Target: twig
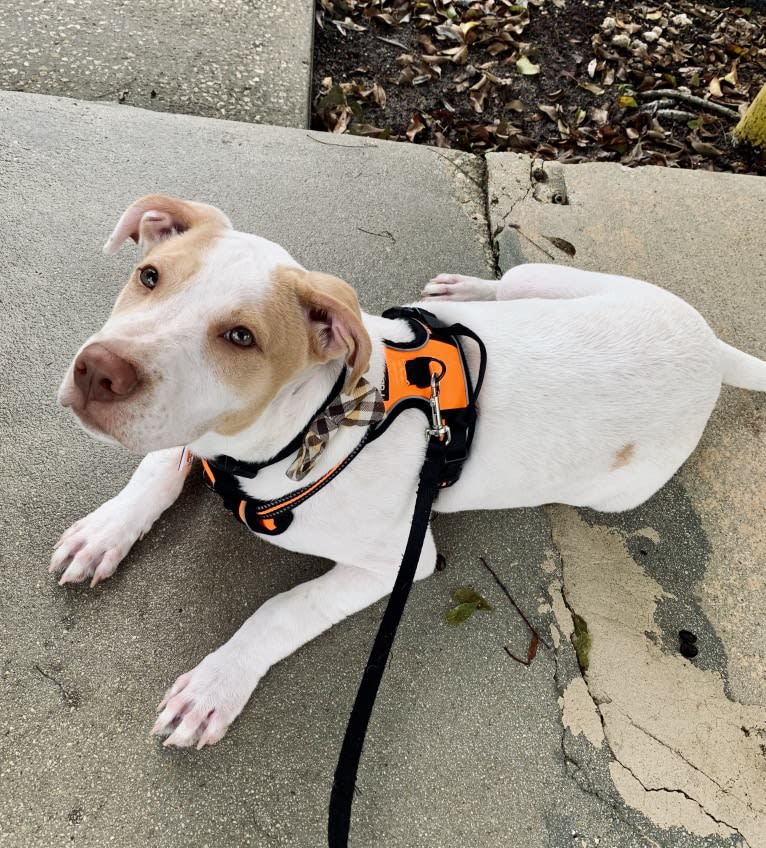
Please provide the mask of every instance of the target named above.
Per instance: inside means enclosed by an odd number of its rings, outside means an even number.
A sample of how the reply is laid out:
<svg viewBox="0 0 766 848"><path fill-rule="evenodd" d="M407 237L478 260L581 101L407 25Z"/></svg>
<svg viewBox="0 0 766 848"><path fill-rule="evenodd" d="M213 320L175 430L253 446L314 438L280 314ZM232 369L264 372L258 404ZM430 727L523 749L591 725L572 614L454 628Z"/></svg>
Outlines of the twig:
<svg viewBox="0 0 766 848"><path fill-rule="evenodd" d="M665 98L681 102L738 121L740 117L739 113L727 107L693 95L673 89L656 89L650 91L638 92L638 97L645 100L653 100Z"/></svg>
<svg viewBox="0 0 766 848"><path fill-rule="evenodd" d="M517 662L525 666L529 667L536 655L539 643L539 639L537 635L533 634L528 647L526 660L521 658L512 653L508 646L503 646L503 648L508 655L510 657Z"/></svg>
<svg viewBox="0 0 766 848"><path fill-rule="evenodd" d="M644 111L655 112L660 109L665 108L675 108L676 101L667 98L654 100L653 102L642 105L639 110Z"/></svg>
<svg viewBox="0 0 766 848"><path fill-rule="evenodd" d="M523 620L532 634L549 650L552 646L543 638L542 638L537 630L517 604L506 586L495 571L487 562L484 557L479 557L480 561L493 577L517 612Z"/></svg>
<svg viewBox="0 0 766 848"><path fill-rule="evenodd" d="M324 141L310 134L306 133L306 137L318 143L328 146L333 146L351 149L373 148L377 146L373 143L354 144L336 143Z"/></svg>
<svg viewBox="0 0 766 848"><path fill-rule="evenodd" d="M665 102L673 103L671 101L656 101L655 103L640 107L639 111L648 113L657 118L664 118L675 121L688 121L697 117L696 113L670 108L660 108L657 104ZM658 108L651 108L656 106Z"/></svg>
<svg viewBox="0 0 766 848"><path fill-rule="evenodd" d="M522 229L520 225L516 224L507 224L508 227L515 230L524 238L537 248L553 261L556 262L556 257L551 253L535 239L533 238Z"/></svg>
<svg viewBox="0 0 766 848"><path fill-rule="evenodd" d="M395 237L388 231L377 232L371 231L361 227L357 227L357 230L373 236L386 238L390 239L392 243L396 243Z"/></svg>
<svg viewBox="0 0 766 848"><path fill-rule="evenodd" d="M46 672L38 665L34 664L34 669L38 671L43 677L51 681L59 688L63 700L67 706L77 706L77 698L73 695L55 678Z"/></svg>

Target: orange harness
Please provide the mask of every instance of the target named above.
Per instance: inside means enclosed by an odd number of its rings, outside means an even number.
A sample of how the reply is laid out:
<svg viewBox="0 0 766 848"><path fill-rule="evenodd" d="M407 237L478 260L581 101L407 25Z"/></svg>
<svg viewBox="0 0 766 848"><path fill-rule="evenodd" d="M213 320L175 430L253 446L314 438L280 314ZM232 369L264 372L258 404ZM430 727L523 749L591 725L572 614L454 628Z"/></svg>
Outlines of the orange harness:
<svg viewBox="0 0 766 848"><path fill-rule="evenodd" d="M304 434L300 433L275 457L264 463L242 463L227 457L217 457L213 460L201 460L206 483L222 496L226 507L253 532L275 536L284 532L292 522L294 510L324 487L342 471L366 445L380 436L406 408L419 408L428 415L431 427L426 430L428 435L437 435L443 444L446 460L439 484L443 487L450 486L458 479L472 440L476 419L476 403L486 367L486 351L481 339L468 329L458 324L446 326L426 310L402 307L388 310L382 316L388 318L403 318L409 322L414 334L412 342L384 342L386 371L382 395L386 414L384 420L370 426L362 439L352 452L314 483L267 502L245 495L237 478L253 478L261 468L282 460L298 449ZM463 349L457 336L467 336L478 344L481 358L478 378L474 389ZM323 407L339 393L346 376L343 371Z"/></svg>

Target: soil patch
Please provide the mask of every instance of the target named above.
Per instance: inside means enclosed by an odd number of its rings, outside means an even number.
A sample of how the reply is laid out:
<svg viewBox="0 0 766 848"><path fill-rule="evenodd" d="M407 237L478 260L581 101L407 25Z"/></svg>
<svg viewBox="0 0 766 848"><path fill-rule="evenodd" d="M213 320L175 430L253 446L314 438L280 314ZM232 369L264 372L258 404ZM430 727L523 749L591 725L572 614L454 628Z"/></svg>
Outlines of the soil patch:
<svg viewBox="0 0 766 848"><path fill-rule="evenodd" d="M495 0L317 0L312 127L472 151L512 150L566 162L609 161L766 174L766 154L732 143L731 132L740 114L766 82L766 11L761 8L720 7L681 0L653 5L637 2L588 2L584 0L538 0L513 4Z"/></svg>

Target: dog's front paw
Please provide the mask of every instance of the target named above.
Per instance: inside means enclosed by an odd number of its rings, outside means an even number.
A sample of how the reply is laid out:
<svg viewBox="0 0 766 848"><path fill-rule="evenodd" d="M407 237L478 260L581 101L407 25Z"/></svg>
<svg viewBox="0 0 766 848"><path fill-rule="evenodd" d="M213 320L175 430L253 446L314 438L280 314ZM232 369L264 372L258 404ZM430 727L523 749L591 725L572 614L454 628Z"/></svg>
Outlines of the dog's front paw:
<svg viewBox="0 0 766 848"><path fill-rule="evenodd" d="M187 747L196 744L197 749L216 743L225 735L231 722L237 717L247 702L257 682L247 680L241 667L228 658L224 649L220 649L205 658L195 669L180 676L167 692L158 707L160 714L151 731L154 735L167 736L163 744L167 746Z"/></svg>
<svg viewBox="0 0 766 848"><path fill-rule="evenodd" d="M431 280L424 288L422 294L428 298L443 299L458 301L495 300L497 292L497 282L474 277L452 274L440 274Z"/></svg>
<svg viewBox="0 0 766 848"><path fill-rule="evenodd" d="M140 508L121 501L117 496L74 524L63 534L56 544L49 568L50 573L62 571L59 583L80 582L91 576L91 587L111 576L132 546L143 534L145 527Z"/></svg>

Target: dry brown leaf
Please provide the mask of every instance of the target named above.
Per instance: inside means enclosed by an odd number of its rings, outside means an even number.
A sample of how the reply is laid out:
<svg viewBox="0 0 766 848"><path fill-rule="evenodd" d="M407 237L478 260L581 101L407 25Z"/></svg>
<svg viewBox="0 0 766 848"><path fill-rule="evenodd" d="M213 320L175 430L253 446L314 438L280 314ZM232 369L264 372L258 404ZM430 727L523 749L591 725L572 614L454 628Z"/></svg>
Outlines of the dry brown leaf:
<svg viewBox="0 0 766 848"><path fill-rule="evenodd" d="M691 136L688 141L696 153L709 158L716 158L723 155L723 151L717 148L713 145L702 141L698 138L694 136Z"/></svg>
<svg viewBox="0 0 766 848"><path fill-rule="evenodd" d="M426 129L426 126L422 120L420 113L413 113L410 123L406 131L406 136L412 143L418 135Z"/></svg>
<svg viewBox="0 0 766 848"><path fill-rule="evenodd" d="M540 74L540 66L531 61L528 56L521 56L516 62L516 68L522 75L529 76Z"/></svg>
<svg viewBox="0 0 766 848"><path fill-rule="evenodd" d="M594 83L588 82L578 81L577 84L579 87L597 96L603 95L605 90L599 86Z"/></svg>

